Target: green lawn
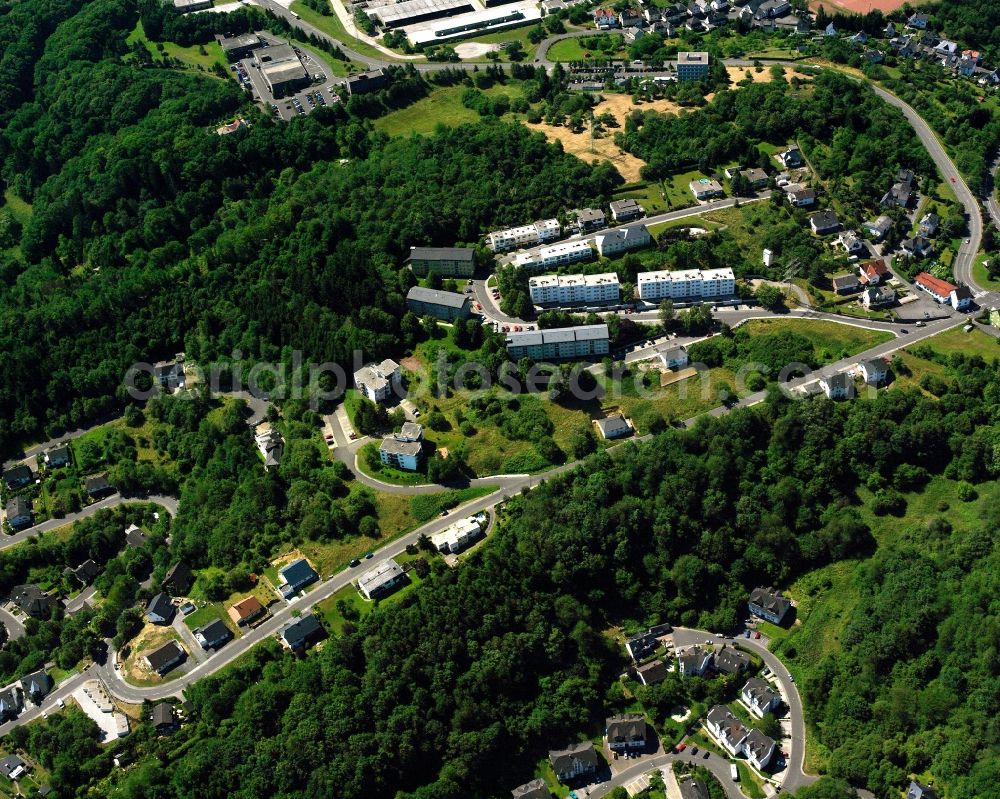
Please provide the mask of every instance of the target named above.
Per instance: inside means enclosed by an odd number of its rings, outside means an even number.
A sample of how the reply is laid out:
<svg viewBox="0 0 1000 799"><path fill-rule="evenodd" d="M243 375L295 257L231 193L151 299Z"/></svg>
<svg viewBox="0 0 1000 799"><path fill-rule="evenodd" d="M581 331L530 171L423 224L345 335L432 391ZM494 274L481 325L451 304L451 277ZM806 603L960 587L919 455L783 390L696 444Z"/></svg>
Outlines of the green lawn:
<svg viewBox="0 0 1000 799"><path fill-rule="evenodd" d="M3 194L3 204L0 204L0 209L7 210L11 213L15 220L24 225L30 220L33 210L31 205L20 198L10 189L6 189Z"/></svg>
<svg viewBox="0 0 1000 799"><path fill-rule="evenodd" d="M414 133L425 134L432 133L439 124L450 127L476 122L481 118L477 112L462 105L461 96L467 87L462 85L436 88L426 97L407 107L392 112L373 122L376 129L390 136L404 136ZM510 81L504 85L496 85L483 91L488 97L504 94L513 99L522 95L518 81Z"/></svg>
<svg viewBox="0 0 1000 799"><path fill-rule="evenodd" d="M219 619L234 633L234 637L240 637L241 633L239 629L233 624L227 613L223 602L215 602L200 608L184 618L184 623L189 629L193 630ZM241 592L241 596L247 592Z"/></svg>
<svg viewBox="0 0 1000 799"><path fill-rule="evenodd" d="M893 339L893 334L885 331L868 330L851 325L825 320L791 319L766 319L764 320L751 320L742 326L755 336L765 333L794 332L806 338L812 343L817 356L822 362L827 363L852 355Z"/></svg>
<svg viewBox="0 0 1000 799"><path fill-rule="evenodd" d="M715 368L664 387L642 388L636 386L633 372L623 376L617 385L605 376L603 380L607 392L601 401L601 409L604 414L620 412L630 419L639 434L647 433L662 420L668 422L687 419L722 404L717 390L723 381L733 388L736 381L734 373L724 368Z"/></svg>
<svg viewBox="0 0 1000 799"><path fill-rule="evenodd" d="M988 290L1000 290L1000 280L991 277L983 264L985 257L984 253L979 253L976 257L973 264L973 278L975 282Z"/></svg>
<svg viewBox="0 0 1000 799"><path fill-rule="evenodd" d="M648 215L654 214L669 210L667 202L664 197L664 187L657 183L628 184L614 193L614 199L636 199ZM690 206L693 202L693 198L686 204Z"/></svg>
<svg viewBox="0 0 1000 799"><path fill-rule="evenodd" d="M597 57L592 55L595 51L586 50L581 44L580 39L574 38L570 38L557 41L548 49L548 60L558 62L581 61L591 57Z"/></svg>
<svg viewBox="0 0 1000 799"><path fill-rule="evenodd" d="M667 205L670 210L694 206L697 202L688 186L691 181L706 178L705 174L698 170L673 175L670 180L664 183Z"/></svg>
<svg viewBox="0 0 1000 799"><path fill-rule="evenodd" d="M534 26L534 20L520 27L497 31L468 38L464 38L460 41L449 45L453 47L466 43L499 44L500 48L501 61L510 62L503 50L503 46L514 41L520 41L525 55L520 63L529 63L535 58L536 46L528 40L528 33ZM486 55L474 58L465 58L464 61L479 61L487 63L491 61Z"/></svg>
<svg viewBox="0 0 1000 799"><path fill-rule="evenodd" d="M228 70L227 62L218 43L214 41L201 45L183 47L172 42L152 42L147 39L140 20L125 42L130 45L136 42L141 42L147 49L154 61L163 62L167 58L175 59L187 67L202 71L210 71L217 65Z"/></svg>

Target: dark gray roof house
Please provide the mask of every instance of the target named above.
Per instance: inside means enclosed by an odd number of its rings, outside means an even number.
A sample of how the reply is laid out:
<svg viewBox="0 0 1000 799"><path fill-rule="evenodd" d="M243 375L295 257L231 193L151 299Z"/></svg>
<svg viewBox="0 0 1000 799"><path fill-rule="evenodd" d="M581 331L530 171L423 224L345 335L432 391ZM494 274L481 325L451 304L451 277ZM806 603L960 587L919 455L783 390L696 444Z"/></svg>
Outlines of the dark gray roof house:
<svg viewBox="0 0 1000 799"><path fill-rule="evenodd" d="M663 660L657 659L646 664L636 667L636 674L639 680L645 685L651 685L662 681L667 676L667 667Z"/></svg>
<svg viewBox="0 0 1000 799"><path fill-rule="evenodd" d="M609 747L612 751L626 749L640 749L645 747L647 732L646 719L640 714L633 713L607 717L605 732Z"/></svg>
<svg viewBox="0 0 1000 799"><path fill-rule="evenodd" d="M758 587L751 592L749 602L749 608L752 613L762 617L779 625L791 606L791 601L774 589Z"/></svg>
<svg viewBox="0 0 1000 799"><path fill-rule="evenodd" d="M318 579L318 575L305 558L300 558L279 569L279 576L283 584L288 586L289 590L296 591L310 584Z"/></svg>
<svg viewBox="0 0 1000 799"><path fill-rule="evenodd" d="M27 771L27 765L17 754L11 754L0 760L0 773L9 780L16 780Z"/></svg>
<svg viewBox="0 0 1000 799"><path fill-rule="evenodd" d="M126 545L130 547L141 547L146 543L147 537L139 527L133 524L125 530Z"/></svg>
<svg viewBox="0 0 1000 799"><path fill-rule="evenodd" d="M49 466L54 467L66 465L70 462L70 450L69 446L65 444L61 444L52 447L45 451L43 456L45 461Z"/></svg>
<svg viewBox="0 0 1000 799"><path fill-rule="evenodd" d="M714 664L717 671L729 674L736 674L746 669L750 664L750 659L746 654L728 646L723 646L723 648L716 652L714 656Z"/></svg>
<svg viewBox="0 0 1000 799"><path fill-rule="evenodd" d="M30 468L24 464L18 464L3 473L3 479L10 489L17 488L28 484L33 478L33 474Z"/></svg>
<svg viewBox="0 0 1000 799"><path fill-rule="evenodd" d="M100 573L100 568L96 562L91 559L87 559L72 571L73 575L85 586L95 579Z"/></svg>
<svg viewBox="0 0 1000 799"><path fill-rule="evenodd" d="M53 682L43 668L21 678L20 682L24 695L28 697L31 701L38 703L50 692Z"/></svg>
<svg viewBox="0 0 1000 799"><path fill-rule="evenodd" d="M147 606L145 613L147 620L152 623L161 625L165 625L171 622L174 617L176 610L168 594L161 592L154 596Z"/></svg>
<svg viewBox="0 0 1000 799"><path fill-rule="evenodd" d="M20 712L23 707L23 698L20 688L16 686L11 686L0 693L0 722L9 720L16 717Z"/></svg>
<svg viewBox="0 0 1000 799"><path fill-rule="evenodd" d="M144 658L149 667L161 675L167 672L183 661L186 657L186 653L177 641L171 640L166 642L163 646L146 654Z"/></svg>
<svg viewBox="0 0 1000 799"><path fill-rule="evenodd" d="M52 611L58 604L55 599L44 592L32 583L13 587L10 593L10 599L29 616L40 619L48 619Z"/></svg>
<svg viewBox="0 0 1000 799"><path fill-rule="evenodd" d="M84 485L86 493L92 497L100 496L112 492L113 489L108 480L106 474L101 474L93 475L85 478Z"/></svg>
<svg viewBox="0 0 1000 799"><path fill-rule="evenodd" d="M177 721L173 706L166 702L162 702L154 707L152 712L151 719L153 726L159 734L165 733L173 731L177 728Z"/></svg>
<svg viewBox="0 0 1000 799"><path fill-rule="evenodd" d="M296 621L289 624L281 632L281 640L288 648L293 650L303 648L309 643L321 639L325 633L315 616L309 614L301 617Z"/></svg>
<svg viewBox="0 0 1000 799"><path fill-rule="evenodd" d="M15 496L6 504L6 519L12 528L16 529L20 529L30 525L32 521L32 503L26 498L22 496Z"/></svg>
<svg viewBox="0 0 1000 799"><path fill-rule="evenodd" d="M821 210L809 216L809 224L814 233L820 235L833 232L839 229L840 225L839 218L835 212L831 210Z"/></svg>
<svg viewBox="0 0 1000 799"><path fill-rule="evenodd" d="M212 650L217 649L225 644L233 637L231 632L221 619L215 619L202 627L198 628L193 631L196 639L204 650Z"/></svg>
<svg viewBox="0 0 1000 799"><path fill-rule="evenodd" d="M557 778L564 782L577 776L595 772L599 764L599 758L592 742L585 741L560 750L550 750L549 759Z"/></svg>

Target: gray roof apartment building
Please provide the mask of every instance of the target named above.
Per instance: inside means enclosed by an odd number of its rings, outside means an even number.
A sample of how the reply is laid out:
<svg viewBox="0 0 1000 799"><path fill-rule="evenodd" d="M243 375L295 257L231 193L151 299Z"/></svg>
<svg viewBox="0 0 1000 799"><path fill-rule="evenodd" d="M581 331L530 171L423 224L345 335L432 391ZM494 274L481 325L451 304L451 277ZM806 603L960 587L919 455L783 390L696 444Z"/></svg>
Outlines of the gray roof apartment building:
<svg viewBox="0 0 1000 799"><path fill-rule="evenodd" d="M609 354L609 333L607 324L593 325L522 332L514 332L507 334L507 348L509 357L516 361L526 357L537 361L545 359L581 359Z"/></svg>
<svg viewBox="0 0 1000 799"><path fill-rule="evenodd" d="M362 595L369 600L386 594L392 591L404 578L404 571L394 559L388 559L361 575L358 580L358 588Z"/></svg>
<svg viewBox="0 0 1000 799"><path fill-rule="evenodd" d="M432 272L447 277L472 277L475 267L473 248L419 247L411 247L408 262L415 275L422 277Z"/></svg>
<svg viewBox="0 0 1000 799"><path fill-rule="evenodd" d="M406 299L408 308L419 316L430 316L449 321L457 319L462 320L467 319L471 314L470 299L468 295L416 286L409 288Z"/></svg>

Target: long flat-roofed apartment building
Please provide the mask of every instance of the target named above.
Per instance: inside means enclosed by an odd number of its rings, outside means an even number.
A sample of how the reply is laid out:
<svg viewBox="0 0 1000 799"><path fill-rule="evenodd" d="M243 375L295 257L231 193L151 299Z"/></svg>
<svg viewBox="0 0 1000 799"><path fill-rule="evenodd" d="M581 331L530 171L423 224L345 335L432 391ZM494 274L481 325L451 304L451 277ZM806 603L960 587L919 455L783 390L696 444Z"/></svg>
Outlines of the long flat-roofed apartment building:
<svg viewBox="0 0 1000 799"><path fill-rule="evenodd" d="M682 300L731 296L735 291L735 276L730 268L710 270L686 270L645 272L637 274L637 282L640 300L654 301L666 298Z"/></svg>
<svg viewBox="0 0 1000 799"><path fill-rule="evenodd" d="M529 290L532 303L542 305L551 304L562 305L578 303L617 303L620 298L620 288L617 274L612 272L592 275L577 274L573 275L543 275L529 278Z"/></svg>
<svg viewBox="0 0 1000 799"><path fill-rule="evenodd" d="M606 355L609 351L609 333L607 324L550 329L537 331L508 333L506 341L509 357L515 361L526 356L534 360L553 359L579 359Z"/></svg>
<svg viewBox="0 0 1000 799"><path fill-rule="evenodd" d="M414 274L421 277L433 273L448 277L473 277L475 265L473 248L429 247L411 247L408 262Z"/></svg>

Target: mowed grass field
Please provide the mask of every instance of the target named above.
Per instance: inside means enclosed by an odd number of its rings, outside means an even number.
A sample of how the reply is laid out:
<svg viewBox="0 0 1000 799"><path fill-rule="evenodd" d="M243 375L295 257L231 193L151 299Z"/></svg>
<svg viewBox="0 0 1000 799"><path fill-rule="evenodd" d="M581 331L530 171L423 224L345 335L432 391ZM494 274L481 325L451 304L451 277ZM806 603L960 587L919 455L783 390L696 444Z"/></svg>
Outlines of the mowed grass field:
<svg viewBox="0 0 1000 799"><path fill-rule="evenodd" d="M462 105L461 97L467 86L438 87L428 96L407 107L390 113L373 122L376 129L390 136L405 136L413 133L424 134L432 133L438 125L454 127L462 124L476 122L481 118L477 112ZM517 82L509 82L505 85L497 85L482 91L489 96L506 95L512 99L521 96L521 90Z"/></svg>

